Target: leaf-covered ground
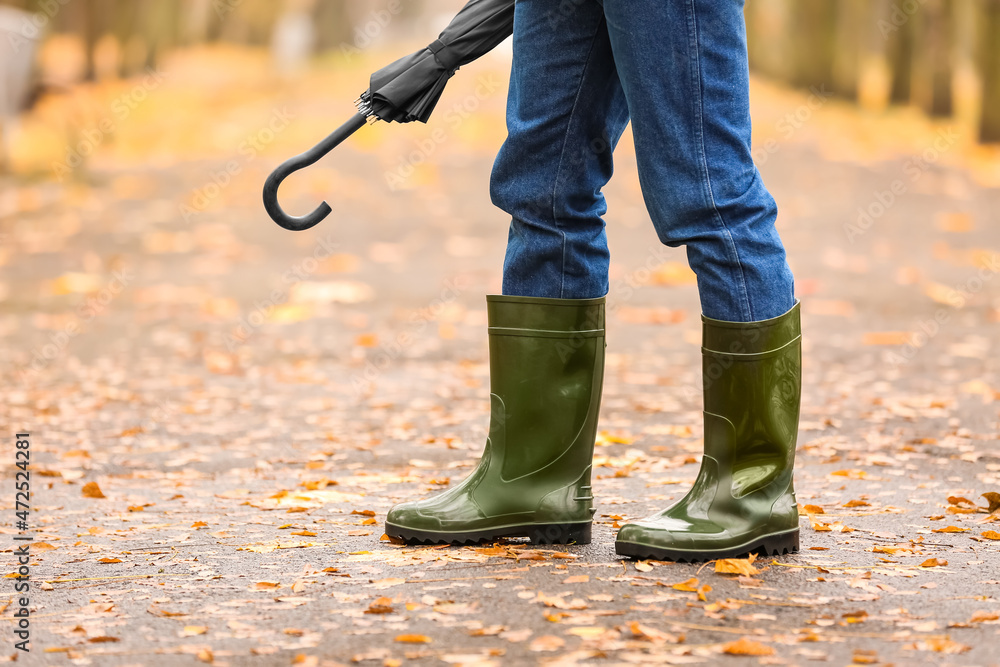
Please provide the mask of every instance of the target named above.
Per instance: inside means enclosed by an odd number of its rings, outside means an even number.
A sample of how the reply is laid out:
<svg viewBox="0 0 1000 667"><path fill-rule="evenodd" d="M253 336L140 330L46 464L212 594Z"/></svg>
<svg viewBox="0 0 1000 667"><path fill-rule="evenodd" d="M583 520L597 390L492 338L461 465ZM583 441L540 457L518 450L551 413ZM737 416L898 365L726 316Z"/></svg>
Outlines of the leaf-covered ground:
<svg viewBox="0 0 1000 667"><path fill-rule="evenodd" d="M645 214L629 136L620 147L607 218L613 256L607 375L595 464L596 530L591 546L538 548L516 541L473 547L403 547L381 539L384 514L393 503L446 489L470 470L483 446L489 406L484 294L498 292L507 221L489 202L489 170L503 136L505 64L501 55L461 72L429 127L375 126L282 188L282 202L297 214L327 198L335 213L316 229L295 235L275 227L261 210L259 188L269 170L349 116L367 62L329 63L298 82L263 81L244 55L215 52L178 57L164 66L167 74L68 177L52 166L139 83L103 84L48 99L27 119L14 158L23 175L4 178L0 192L0 418L4 434L32 433L32 651L23 664L133 665L680 664L995 664L1000 618L1000 456L998 452L1000 265L995 154L970 148L966 135L901 113L861 118L845 104L754 84L758 162L782 209L780 222L803 303L804 388L797 466L803 550L794 556L691 565L621 560L613 552L615 527L680 498L697 473L701 444L698 301L683 252L660 247ZM13 440L4 467L7 544L13 544ZM0 595L5 625L16 607L12 580ZM12 547L4 547L5 572L16 568Z"/></svg>

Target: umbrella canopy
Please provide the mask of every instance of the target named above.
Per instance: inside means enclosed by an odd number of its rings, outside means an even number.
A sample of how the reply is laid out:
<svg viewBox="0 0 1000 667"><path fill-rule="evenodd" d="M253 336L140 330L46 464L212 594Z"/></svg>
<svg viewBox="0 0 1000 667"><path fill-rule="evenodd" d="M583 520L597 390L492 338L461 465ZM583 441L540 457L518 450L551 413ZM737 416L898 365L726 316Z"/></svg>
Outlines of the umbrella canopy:
<svg viewBox="0 0 1000 667"><path fill-rule="evenodd" d="M356 102L360 112L366 116L403 123L417 121L426 123L434 109L448 81L458 68L475 60L490 51L512 34L514 17L514 0L470 0L434 42L426 48L398 60L371 75L369 88Z"/></svg>

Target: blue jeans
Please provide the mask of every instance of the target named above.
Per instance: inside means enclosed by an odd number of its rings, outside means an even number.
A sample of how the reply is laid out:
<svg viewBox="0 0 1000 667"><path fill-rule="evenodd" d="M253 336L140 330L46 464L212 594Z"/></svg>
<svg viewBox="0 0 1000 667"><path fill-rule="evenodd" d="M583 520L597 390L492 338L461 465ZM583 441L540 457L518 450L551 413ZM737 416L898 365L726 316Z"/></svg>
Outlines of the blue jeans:
<svg viewBox="0 0 1000 667"><path fill-rule="evenodd" d="M514 27L514 53L507 112L508 137L496 158L490 188L493 202L512 217L503 275L503 294L563 298L594 298L608 293L609 254L603 218L607 209L602 190L613 174L612 153L628 122L632 121L639 176L645 203L659 239L669 247L686 246L689 264L696 274L703 313L710 318L731 321L757 321L782 315L794 305L793 279L775 225L777 209L752 160L748 62L742 0L517 0Z"/></svg>

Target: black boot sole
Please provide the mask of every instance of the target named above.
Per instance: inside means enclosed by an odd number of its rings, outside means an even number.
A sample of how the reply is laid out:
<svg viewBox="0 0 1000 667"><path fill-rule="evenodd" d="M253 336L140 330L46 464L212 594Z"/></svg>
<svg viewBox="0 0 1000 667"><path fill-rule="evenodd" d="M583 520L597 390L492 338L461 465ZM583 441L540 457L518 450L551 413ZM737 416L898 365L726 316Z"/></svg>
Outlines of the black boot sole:
<svg viewBox="0 0 1000 667"><path fill-rule="evenodd" d="M451 544L455 545L474 544L491 541L501 538L518 537L526 537L534 544L591 544L592 522L549 524L534 524L502 527L480 531L456 532L440 532L417 530L391 524L387 522L384 530L390 538L403 541L409 544Z"/></svg>
<svg viewBox="0 0 1000 667"><path fill-rule="evenodd" d="M756 539L744 545L733 548L718 550L703 550L697 551L669 549L628 542L616 542L615 548L618 555L639 559L666 560L691 563L708 561L723 558L733 558L756 553L765 556L775 556L797 552L799 548L799 529L786 532L767 535Z"/></svg>

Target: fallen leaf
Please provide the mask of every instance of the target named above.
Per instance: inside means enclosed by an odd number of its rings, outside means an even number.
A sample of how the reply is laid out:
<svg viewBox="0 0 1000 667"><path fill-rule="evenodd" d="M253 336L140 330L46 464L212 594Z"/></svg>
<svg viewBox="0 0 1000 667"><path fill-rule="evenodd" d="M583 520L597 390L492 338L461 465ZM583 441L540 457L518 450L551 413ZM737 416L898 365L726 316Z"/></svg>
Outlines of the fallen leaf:
<svg viewBox="0 0 1000 667"><path fill-rule="evenodd" d="M1000 493L993 492L981 493L981 497L985 498L989 504L987 512L991 514L1000 509Z"/></svg>
<svg viewBox="0 0 1000 667"><path fill-rule="evenodd" d="M106 497L101 490L99 486L96 482L87 482L82 488L82 494L84 497L101 499Z"/></svg>
<svg viewBox="0 0 1000 667"><path fill-rule="evenodd" d="M756 554L750 554L749 558L741 559L720 559L716 561L715 568L716 573L727 574L735 574L748 576L752 576L757 574L761 571L752 565L756 558Z"/></svg>
<svg viewBox="0 0 1000 667"><path fill-rule="evenodd" d="M557 636L551 635L544 635L538 637L531 641L529 645L530 650L538 652L555 651L561 649L565 644L565 640Z"/></svg>
<svg viewBox="0 0 1000 667"><path fill-rule="evenodd" d="M118 558L109 558L105 557L98 560L98 562L106 564L120 563L123 561Z"/></svg>
<svg viewBox="0 0 1000 667"><path fill-rule="evenodd" d="M948 526L946 527L932 530L931 533L956 533L967 532L971 529L965 528L961 528L954 526Z"/></svg>
<svg viewBox="0 0 1000 667"><path fill-rule="evenodd" d="M948 560L943 560L936 558L930 558L921 563L921 567L927 568L931 567L948 566Z"/></svg>
<svg viewBox="0 0 1000 667"><path fill-rule="evenodd" d="M989 530L982 533L982 537L991 540L1000 540L1000 534L996 531Z"/></svg>
<svg viewBox="0 0 1000 667"><path fill-rule="evenodd" d="M568 584L587 583L589 580L589 575L574 575L576 576L571 576L562 581L564 584Z"/></svg>
<svg viewBox="0 0 1000 667"><path fill-rule="evenodd" d="M974 612L969 622L972 623L994 621L1000 620L1000 613L981 610Z"/></svg>
<svg viewBox="0 0 1000 667"><path fill-rule="evenodd" d="M395 637L395 642L408 643L429 643L433 640L426 635L412 634L402 634Z"/></svg>
<svg viewBox="0 0 1000 667"><path fill-rule="evenodd" d="M776 653L772 647L744 638L742 638L736 641L727 643L723 645L722 649L724 654L735 655L766 656Z"/></svg>

